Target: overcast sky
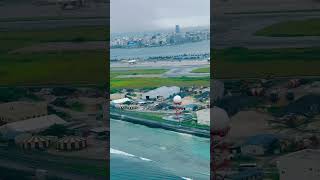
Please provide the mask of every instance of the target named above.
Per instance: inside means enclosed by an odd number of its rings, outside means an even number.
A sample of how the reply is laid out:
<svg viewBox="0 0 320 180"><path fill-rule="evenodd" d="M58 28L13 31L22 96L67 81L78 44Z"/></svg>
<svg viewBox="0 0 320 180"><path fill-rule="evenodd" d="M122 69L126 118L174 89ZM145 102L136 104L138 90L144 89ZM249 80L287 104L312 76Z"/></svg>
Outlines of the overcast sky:
<svg viewBox="0 0 320 180"><path fill-rule="evenodd" d="M147 31L161 29L175 28L173 27L178 23L182 28L184 27L205 26L210 24L210 0L111 0L111 32L124 32Z"/></svg>

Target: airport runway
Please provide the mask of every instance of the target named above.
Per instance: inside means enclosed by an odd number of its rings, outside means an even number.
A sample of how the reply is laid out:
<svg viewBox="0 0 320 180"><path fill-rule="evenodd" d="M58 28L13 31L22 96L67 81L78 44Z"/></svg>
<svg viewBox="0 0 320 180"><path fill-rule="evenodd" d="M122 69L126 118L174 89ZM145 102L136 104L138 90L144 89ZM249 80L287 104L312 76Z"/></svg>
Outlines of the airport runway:
<svg viewBox="0 0 320 180"><path fill-rule="evenodd" d="M200 61L194 60L186 60L181 62L177 61L159 61L153 62L155 61L149 62L137 62L137 64L130 64L122 62L112 62L110 66L112 72L113 71L123 71L127 70L148 69L168 69L168 71L162 74L157 74L151 75L153 74L143 75L122 75L117 77L121 78L125 78L144 77L183 77L181 76L190 77L205 77L210 76L210 73L191 73L192 70L205 67L209 67L210 63L206 60L198 60Z"/></svg>
<svg viewBox="0 0 320 180"><path fill-rule="evenodd" d="M71 10L62 10L59 5L44 5L38 6L33 4L29 1L10 2L8 1L3 3L0 7L0 30L15 29L23 30L24 29L37 29L58 28L63 27L86 26L98 26L102 25L109 26L108 22L109 18L109 5L105 3L90 3L85 7L77 9Z"/></svg>

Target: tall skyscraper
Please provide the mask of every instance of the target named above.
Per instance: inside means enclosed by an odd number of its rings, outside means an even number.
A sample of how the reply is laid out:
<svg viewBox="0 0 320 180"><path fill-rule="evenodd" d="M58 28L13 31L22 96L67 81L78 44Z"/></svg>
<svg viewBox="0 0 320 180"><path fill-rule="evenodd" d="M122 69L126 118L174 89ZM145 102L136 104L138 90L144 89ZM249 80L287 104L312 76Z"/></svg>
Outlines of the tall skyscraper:
<svg viewBox="0 0 320 180"><path fill-rule="evenodd" d="M180 33L180 26L178 25L176 25L175 29L175 33Z"/></svg>

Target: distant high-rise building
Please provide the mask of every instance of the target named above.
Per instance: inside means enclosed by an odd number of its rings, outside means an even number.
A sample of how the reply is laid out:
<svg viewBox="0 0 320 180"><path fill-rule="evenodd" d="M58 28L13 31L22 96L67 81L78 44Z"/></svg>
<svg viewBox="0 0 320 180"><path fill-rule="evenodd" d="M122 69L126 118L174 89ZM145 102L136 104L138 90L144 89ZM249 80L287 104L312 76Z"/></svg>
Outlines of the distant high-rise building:
<svg viewBox="0 0 320 180"><path fill-rule="evenodd" d="M180 26L178 25L176 25L175 29L175 33L180 33Z"/></svg>

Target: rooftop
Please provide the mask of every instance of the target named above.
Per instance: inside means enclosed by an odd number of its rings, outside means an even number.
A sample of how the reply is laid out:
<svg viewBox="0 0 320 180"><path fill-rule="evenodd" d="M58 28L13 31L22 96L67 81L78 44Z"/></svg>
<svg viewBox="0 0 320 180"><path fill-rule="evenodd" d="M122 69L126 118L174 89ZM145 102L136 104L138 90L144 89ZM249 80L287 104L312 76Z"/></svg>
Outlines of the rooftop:
<svg viewBox="0 0 320 180"><path fill-rule="evenodd" d="M245 143L245 145L261 145L267 148L279 139L274 135L270 134L258 134L260 135L253 136L248 139Z"/></svg>
<svg viewBox="0 0 320 180"><path fill-rule="evenodd" d="M50 127L51 125L58 124L64 124L67 122L54 114L51 115L43 116L35 118L25 120L11 123L6 124L0 127L0 131L4 130L5 129L9 129L20 132L27 132L41 130L44 128Z"/></svg>

